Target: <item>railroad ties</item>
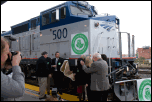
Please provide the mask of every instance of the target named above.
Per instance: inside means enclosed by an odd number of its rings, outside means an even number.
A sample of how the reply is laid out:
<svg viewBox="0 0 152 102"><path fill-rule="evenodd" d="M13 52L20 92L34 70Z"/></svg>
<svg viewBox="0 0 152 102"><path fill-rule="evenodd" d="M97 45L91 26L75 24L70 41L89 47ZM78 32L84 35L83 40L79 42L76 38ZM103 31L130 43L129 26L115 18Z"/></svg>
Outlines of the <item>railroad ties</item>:
<svg viewBox="0 0 152 102"><path fill-rule="evenodd" d="M141 78L151 78L151 67L138 67L138 72Z"/></svg>

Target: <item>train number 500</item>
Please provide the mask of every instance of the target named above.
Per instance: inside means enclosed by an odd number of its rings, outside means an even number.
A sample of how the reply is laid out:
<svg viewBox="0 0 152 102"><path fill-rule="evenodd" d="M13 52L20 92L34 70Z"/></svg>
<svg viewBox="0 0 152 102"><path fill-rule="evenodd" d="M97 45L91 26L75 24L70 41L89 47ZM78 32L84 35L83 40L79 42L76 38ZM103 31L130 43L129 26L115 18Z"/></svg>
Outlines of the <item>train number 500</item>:
<svg viewBox="0 0 152 102"><path fill-rule="evenodd" d="M61 39L63 35L63 38L66 38L67 36L67 29L65 28L64 27L63 32L61 29L55 30L53 30L53 34L55 37L54 36L53 40L57 39ZM57 32L56 33L56 31L57 31Z"/></svg>

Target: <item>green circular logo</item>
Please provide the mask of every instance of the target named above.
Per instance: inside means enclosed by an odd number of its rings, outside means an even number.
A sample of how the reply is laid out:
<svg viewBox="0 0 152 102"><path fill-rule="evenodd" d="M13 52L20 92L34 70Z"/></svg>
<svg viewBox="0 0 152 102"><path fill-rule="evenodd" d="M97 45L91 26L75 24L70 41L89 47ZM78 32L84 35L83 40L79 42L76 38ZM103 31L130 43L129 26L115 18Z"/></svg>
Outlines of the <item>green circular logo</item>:
<svg viewBox="0 0 152 102"><path fill-rule="evenodd" d="M151 80L147 79L143 80L145 81L142 81L141 85L140 83L138 94L140 102L141 101L151 101Z"/></svg>
<svg viewBox="0 0 152 102"><path fill-rule="evenodd" d="M85 53L88 47L88 41L87 37L83 34L79 33L81 34L77 34L73 37L71 45L73 52L77 54L81 54Z"/></svg>

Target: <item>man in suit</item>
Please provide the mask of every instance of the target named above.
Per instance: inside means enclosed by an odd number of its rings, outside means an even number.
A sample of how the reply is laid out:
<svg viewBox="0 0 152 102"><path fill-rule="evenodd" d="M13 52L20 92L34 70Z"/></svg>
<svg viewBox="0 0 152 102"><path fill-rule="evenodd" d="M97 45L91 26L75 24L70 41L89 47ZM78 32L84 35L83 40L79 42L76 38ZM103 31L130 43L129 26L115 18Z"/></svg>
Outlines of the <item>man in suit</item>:
<svg viewBox="0 0 152 102"><path fill-rule="evenodd" d="M91 101L107 101L107 98L108 92L107 92L110 87L109 81L107 76L106 78L106 76L108 73L108 66L106 62L107 61L102 60L101 55L99 53L95 53L93 56L93 58L94 62L92 63L90 68L87 68L82 60L81 62L80 62L83 67L83 70L87 73L91 73L91 94L92 98L91 96Z"/></svg>
<svg viewBox="0 0 152 102"><path fill-rule="evenodd" d="M60 70L61 65L62 66L64 59L60 57L58 56L60 56L59 52L56 52L55 55L56 58L53 58L52 61L52 68L54 68L53 78L54 80L55 88L56 86L58 91L61 95L62 94L63 80L64 75L63 74Z"/></svg>
<svg viewBox="0 0 152 102"><path fill-rule="evenodd" d="M51 74L49 72L49 68L48 68L46 59L48 55L48 54L46 51L42 52L41 56L42 55L37 61L36 66L36 75L38 78L40 95L39 99L45 99L46 98L45 91L47 87L47 78L48 76L51 77ZM47 91L48 93L48 90Z"/></svg>

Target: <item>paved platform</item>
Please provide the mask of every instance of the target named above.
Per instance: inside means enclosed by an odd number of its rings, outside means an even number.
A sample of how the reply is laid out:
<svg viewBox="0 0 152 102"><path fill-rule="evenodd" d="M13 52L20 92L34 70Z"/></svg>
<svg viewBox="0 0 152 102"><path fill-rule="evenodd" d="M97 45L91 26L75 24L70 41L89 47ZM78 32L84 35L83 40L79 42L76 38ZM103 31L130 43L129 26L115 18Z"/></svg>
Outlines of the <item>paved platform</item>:
<svg viewBox="0 0 152 102"><path fill-rule="evenodd" d="M37 92L26 88L25 91L24 96L20 98L21 100L21 101L45 101L45 99L41 99L41 100L39 98L39 96Z"/></svg>
<svg viewBox="0 0 152 102"><path fill-rule="evenodd" d="M31 90L26 88L25 91L24 96L19 98L14 99L17 101L44 101L45 101L45 99L41 99L41 100L39 99L39 95L38 92ZM62 101L66 101L68 100L62 99ZM50 95L45 95L48 97L50 97Z"/></svg>
<svg viewBox="0 0 152 102"><path fill-rule="evenodd" d="M43 99L39 100L39 93L38 95L39 88L40 87L28 84L25 83L25 89L26 87L25 93L23 97L21 97L21 101L45 101L45 99ZM79 98L78 100L77 96L65 93L62 94L62 95L58 93L58 94L61 98L63 101L79 101ZM44 93L48 96L46 97L50 97L50 95L47 95L47 92ZM52 93L52 90L50 90L50 93Z"/></svg>

